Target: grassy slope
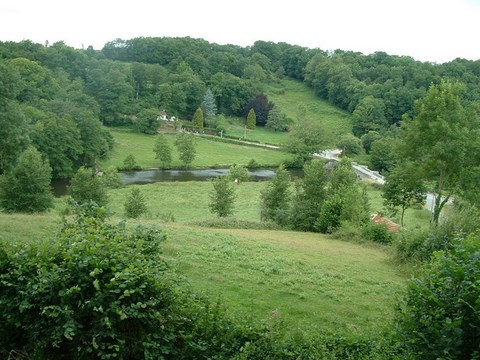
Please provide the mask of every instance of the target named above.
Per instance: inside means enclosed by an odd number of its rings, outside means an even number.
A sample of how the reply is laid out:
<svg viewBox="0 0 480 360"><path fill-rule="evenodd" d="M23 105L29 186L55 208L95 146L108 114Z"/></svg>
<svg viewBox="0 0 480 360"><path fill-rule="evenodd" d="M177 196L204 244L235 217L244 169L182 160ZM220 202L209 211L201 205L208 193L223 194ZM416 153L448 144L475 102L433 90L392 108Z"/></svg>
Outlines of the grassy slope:
<svg viewBox="0 0 480 360"><path fill-rule="evenodd" d="M334 147L341 136L352 131L351 115L347 112L341 110L316 96L313 91L300 81L288 79L283 79L278 83L268 85L266 92L270 101L273 101L287 116L295 121L297 117L299 106L305 107L306 113L306 120L310 121L321 122L325 128L331 135L331 146ZM286 141L289 133L276 132L263 128L258 128L252 131L247 131L246 138L250 140L255 140L263 143L282 144ZM231 119L229 127L227 127L227 134L233 136L241 138L245 135L244 125L245 119Z"/></svg>
<svg viewBox="0 0 480 360"><path fill-rule="evenodd" d="M214 296L220 296L230 309L265 319L274 312L279 312L292 332L296 328L337 332L346 334L353 333L364 335L374 335L392 318L394 305L404 284L404 279L389 262L386 253L382 250L339 241L320 234L274 231L250 230L208 230L203 228L168 226L169 235L165 248L165 257L185 275L195 289L207 291Z"/></svg>
<svg viewBox="0 0 480 360"><path fill-rule="evenodd" d="M167 231L167 240L164 246L164 256L171 265L187 278L194 290L209 292L215 299L218 295L230 310L265 319L274 312L280 314L288 330L294 332L297 327L311 332L317 329L346 334L356 333L367 336L378 333L391 319L397 296L403 288L405 279L389 261L386 252L380 248L339 241L320 234L274 231L199 228L179 223L161 223L157 220L140 219L136 221L130 220L130 225L136 222L159 225ZM51 238L60 225L60 218L53 212L42 216L15 214L0 214L0 237L22 241L33 241L40 238Z"/></svg>
<svg viewBox="0 0 480 360"><path fill-rule="evenodd" d="M273 150L257 147L248 147L232 144L211 141L197 136L196 141L196 148L197 152L196 157L190 167L229 166L234 163L245 165L252 159L255 159L259 164L269 166L275 166L292 156L277 150ZM109 128L115 140L115 147L110 157L101 161L101 165L105 168L114 167L121 167L125 158L130 154L134 155L137 164L144 168L151 168L159 166L158 160L155 159L154 149L155 136L136 133L124 128ZM178 158L178 154L173 144L175 135L170 133L164 134L171 144L173 161L172 168L179 168L183 165Z"/></svg>

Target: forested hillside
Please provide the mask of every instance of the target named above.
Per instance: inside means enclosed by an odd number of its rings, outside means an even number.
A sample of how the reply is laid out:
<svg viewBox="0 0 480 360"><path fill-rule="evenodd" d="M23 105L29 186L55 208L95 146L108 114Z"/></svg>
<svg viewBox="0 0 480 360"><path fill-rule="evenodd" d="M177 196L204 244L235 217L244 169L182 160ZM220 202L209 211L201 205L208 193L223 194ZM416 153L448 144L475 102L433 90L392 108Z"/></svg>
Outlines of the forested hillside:
<svg viewBox="0 0 480 360"><path fill-rule="evenodd" d="M221 117L218 121L215 115L246 116L251 107L255 109L257 126L267 125L269 111L274 105L265 95L266 85L284 78L292 78L307 83L318 96L353 114L353 133L358 137L364 136L364 147L368 154L373 141L392 134L404 115L413 115L414 101L424 96L431 85L440 83L443 78L466 84L465 101L480 101L480 61L457 60L444 64L421 63L409 57L393 56L379 52L370 55L340 50L331 53L287 44L258 41L251 47L212 44L203 39L183 38L138 38L127 40L118 39L107 43L101 51L71 48L60 42L49 46L33 43L29 41L0 43L1 114L0 123L0 172L7 171L19 154L31 143L50 161L54 178L69 178L80 165L92 165L95 159L106 155L112 145L111 138L101 125L135 124L140 131L149 132L155 125L155 115L164 109L168 115L191 120L196 108L208 106L206 126L224 128ZM273 127L280 130L288 130L288 122ZM373 167L383 171L383 165L376 162Z"/></svg>

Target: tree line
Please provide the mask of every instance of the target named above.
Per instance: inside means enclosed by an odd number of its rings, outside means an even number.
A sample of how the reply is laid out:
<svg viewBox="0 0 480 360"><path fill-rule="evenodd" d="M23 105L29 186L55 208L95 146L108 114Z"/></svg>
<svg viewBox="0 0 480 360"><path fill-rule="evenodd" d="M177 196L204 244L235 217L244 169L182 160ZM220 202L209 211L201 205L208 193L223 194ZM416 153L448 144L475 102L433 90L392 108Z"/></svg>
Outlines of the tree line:
<svg viewBox="0 0 480 360"><path fill-rule="evenodd" d="M442 79L465 84L464 101L479 101L480 61L456 60L443 64L420 62L406 56L395 56L380 52L368 55L356 52L338 50L331 52L281 43L258 41L250 47L213 44L201 39L185 38L140 38L126 40L119 39L106 43L102 50L72 48L60 41L51 45L36 44L30 41L14 42L0 42L0 71L2 98L0 172L5 172L21 151L31 143L49 159L54 178L70 177L79 166L92 163L96 157L105 156L112 144L107 131L100 129L100 124L113 125L137 123L139 129L148 129L148 123L160 109L179 118L191 119L198 108L203 108L207 127L209 116L219 114L247 117L252 107L256 114L256 125L263 126L269 123L273 129L283 131L288 130L288 123L265 95L265 83L284 77L289 77L304 81L320 96L335 105L352 113L354 135L362 139L362 145L368 154L375 143L394 134L404 115L413 117L415 101L425 96L431 85L439 85ZM376 170L387 170L389 159L382 152L388 152L380 141L373 160ZM359 145L350 139L345 148ZM60 144L55 138L69 139ZM271 109L274 116L268 121Z"/></svg>

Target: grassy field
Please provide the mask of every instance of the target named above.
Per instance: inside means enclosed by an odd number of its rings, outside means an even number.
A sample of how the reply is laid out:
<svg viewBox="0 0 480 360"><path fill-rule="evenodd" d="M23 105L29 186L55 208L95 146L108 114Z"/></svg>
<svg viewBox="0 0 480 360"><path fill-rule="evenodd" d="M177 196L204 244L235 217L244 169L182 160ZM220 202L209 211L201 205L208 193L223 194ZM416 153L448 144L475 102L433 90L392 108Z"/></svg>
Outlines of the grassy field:
<svg viewBox="0 0 480 360"><path fill-rule="evenodd" d="M279 231L249 230L218 230L168 225L167 229L168 239L165 245L165 257L185 275L193 288L205 291L215 297L219 296L231 310L264 319L275 313L280 314L290 332L299 329L313 331L317 329L345 334L374 335L392 319L394 306L403 287L405 279L389 261L387 254L381 249L338 241L320 234Z"/></svg>
<svg viewBox="0 0 480 360"><path fill-rule="evenodd" d="M330 133L331 142L330 146L335 147L341 136L352 132L352 128L351 115L347 112L341 110L316 96L313 91L300 81L284 79L278 83L268 85L266 92L270 101L272 101L290 118L295 121L297 118L299 107L303 107L306 111L305 116L306 120L322 123L326 131ZM254 130L245 130L244 126L245 122L245 118L229 118L229 123L226 129L227 135L250 140L258 141L262 143L279 144L284 144L288 137L288 133L282 132L275 132L266 128L258 127Z"/></svg>
<svg viewBox="0 0 480 360"><path fill-rule="evenodd" d="M358 334L365 336L376 334L391 320L398 294L403 290L405 278L390 261L387 253L383 248L339 241L321 234L280 231L229 229L212 229L186 225L180 222L190 220L200 209L190 210L179 216L177 222L165 223L155 219L147 218L127 221L132 225L138 223L159 225L167 232L167 240L164 244L164 256L173 269L184 276L194 290L209 293L215 299L220 298L230 311L267 320L272 314L279 315L289 331L293 332L297 329L308 331L330 331L345 335ZM55 232L60 226L60 218L54 211L45 215L0 214L0 238L6 238L21 242L53 237ZM185 198L199 189L192 188ZM116 222L121 219L115 216L112 221Z"/></svg>
<svg viewBox="0 0 480 360"><path fill-rule="evenodd" d="M305 117L308 120L322 123L326 131L330 133L332 142L330 146L335 146L341 136L352 132L352 123L350 114L335 107L326 101L319 98L309 87L300 81L283 79L279 84L274 85L270 85L267 92L269 99L279 106L282 111L289 117L295 120L297 117L299 107L304 107L306 111Z"/></svg>
<svg viewBox="0 0 480 360"><path fill-rule="evenodd" d="M246 165L252 159L262 166L276 166L282 162L291 159L291 155L281 151L258 147L248 146L218 142L199 137L196 137L196 148L197 152L196 157L191 166L192 168L199 167L215 167L224 166L228 167L234 163L241 165ZM134 156L138 165L143 168L151 168L158 167L159 163L153 151L155 140L155 136L136 133L126 128L109 128L115 140L115 146L113 151L109 158L101 161L101 165L105 168L116 167L121 167L125 158L130 154ZM175 135L168 132L165 136L171 144L173 161L172 168L181 168L182 165L173 144Z"/></svg>

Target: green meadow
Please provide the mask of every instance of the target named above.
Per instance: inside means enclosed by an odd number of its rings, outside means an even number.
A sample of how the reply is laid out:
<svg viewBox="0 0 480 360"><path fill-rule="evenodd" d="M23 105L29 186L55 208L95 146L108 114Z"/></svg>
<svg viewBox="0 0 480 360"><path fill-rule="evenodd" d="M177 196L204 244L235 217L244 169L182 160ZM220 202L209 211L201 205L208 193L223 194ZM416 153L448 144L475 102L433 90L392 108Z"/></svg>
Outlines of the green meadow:
<svg viewBox="0 0 480 360"><path fill-rule="evenodd" d="M292 159L291 155L281 151L274 151L262 147L254 146L244 146L237 144L214 141L200 136L196 136L196 156L191 165L192 168L219 167L228 167L233 164L246 165L253 159L261 166L276 166L281 163ZM129 155L133 155L138 165L143 169L160 167L153 151L155 142L155 135L148 135L136 133L127 128L111 128L110 130L113 136L115 143L114 149L108 158L101 161L101 166L107 169L112 167L115 168L122 167L124 159ZM175 135L171 133L164 134L171 146L173 161L171 165L172 168L180 168L183 166L174 145Z"/></svg>
<svg viewBox="0 0 480 360"><path fill-rule="evenodd" d="M232 313L264 319L278 317L283 320L288 332L295 333L297 329L308 332L321 331L345 335L376 336L391 322L395 306L406 282L406 276L391 259L388 248L379 245L338 240L328 235L266 229L260 222L260 192L267 184L263 182L244 182L235 187L236 200L233 218L226 220L233 224L249 224L249 229L232 228L226 229L207 227L217 220L208 207L212 183L205 181L158 183L138 186L145 198L148 211L142 218L127 221L128 226L143 224L159 226L167 233L167 239L163 246L163 255L174 271L182 275L193 289L219 299ZM340 136L352 131L349 115L320 100L304 85L296 81L284 80L279 84L269 86L268 96L291 118L295 119L299 106L304 106L307 121L320 121L332 135L332 147ZM221 142L198 136L196 140L197 154L191 168L226 167L236 164L247 165L252 159L261 166L276 166L291 159L291 155L279 150ZM21 242L52 239L61 225L61 214L66 205L66 197L56 199L54 209L44 215L0 214L0 238ZM132 154L141 168L156 168L158 164L153 152L155 136L135 133L125 128L110 128L116 145L110 157L101 161L102 168L122 167L124 158ZM265 143L283 144L288 135L261 128L246 132L240 119L230 118L227 134ZM124 220L124 201L132 186L109 190L110 221L116 223ZM371 200L372 212L381 212L383 208L380 191L370 186L368 192ZM173 150L172 168L181 168L177 152ZM422 210L412 210L408 215L408 223L419 216ZM174 134L165 133L173 149Z"/></svg>
<svg viewBox="0 0 480 360"><path fill-rule="evenodd" d="M330 134L329 138L331 141L329 146L335 147L337 142L343 135L351 133L352 127L351 114L335 107L328 102L317 97L314 93L308 86L301 82L296 80L283 79L276 83L272 83L267 85L266 93L269 100L278 106L284 114L294 122L297 121L300 108L304 110L304 117L306 121L318 122L322 124L326 132ZM264 143L283 145L288 138L288 133L284 132L276 132L266 128L258 127L254 130L245 129L245 123L246 119L233 117L228 119L228 123L226 127L226 135L238 138L244 138L248 140Z"/></svg>

